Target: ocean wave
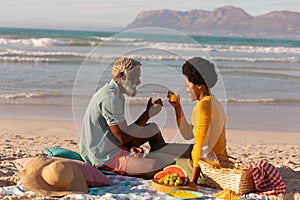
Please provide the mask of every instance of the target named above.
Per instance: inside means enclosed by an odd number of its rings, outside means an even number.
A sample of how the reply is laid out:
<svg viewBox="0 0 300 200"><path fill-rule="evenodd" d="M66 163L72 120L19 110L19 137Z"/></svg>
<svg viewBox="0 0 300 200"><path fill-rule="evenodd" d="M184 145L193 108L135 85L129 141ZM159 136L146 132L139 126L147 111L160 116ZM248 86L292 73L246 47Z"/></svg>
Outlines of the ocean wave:
<svg viewBox="0 0 300 200"><path fill-rule="evenodd" d="M65 97L67 98L72 96L70 95L68 95L56 93L13 93L9 94L0 94L0 99L20 99L37 98L51 98L49 97L60 98Z"/></svg>
<svg viewBox="0 0 300 200"><path fill-rule="evenodd" d="M36 56L43 57L47 56L56 57L85 57L89 54L85 53L71 52L65 52L57 51L59 52L51 51L27 51L21 50L7 49L3 51L0 51L0 56L11 56L9 57L18 56Z"/></svg>
<svg viewBox="0 0 300 200"><path fill-rule="evenodd" d="M140 38L126 38L110 37L99 37L98 36L94 37L94 38L100 41L107 41L105 42L109 41L124 42L131 42L140 41L144 41L144 39Z"/></svg>
<svg viewBox="0 0 300 200"><path fill-rule="evenodd" d="M228 98L227 100L226 98L225 102L232 103L300 103L300 98L266 98L252 99L248 99L232 98ZM224 100L220 100L223 101L225 101Z"/></svg>
<svg viewBox="0 0 300 200"><path fill-rule="evenodd" d="M72 63L77 62L81 63L85 59L86 62L92 61L93 62L102 62L105 60L111 61L110 60L118 58L121 55L113 54L89 54L70 52L59 52L55 53L45 52L21 52L20 50L19 54L5 54L10 56L0 56L0 62L36 62L34 63L43 62L49 62L47 63L56 62L63 62L67 63L71 62ZM135 59L142 60L153 60L151 61L160 60L181 60L183 59L179 56L167 55L145 55L131 54L131 57ZM0 55L5 53L1 53L0 51ZM49 57L44 57L47 56Z"/></svg>
<svg viewBox="0 0 300 200"><path fill-rule="evenodd" d="M258 46L236 45L214 45L204 44L193 42L188 43L176 42L159 42L147 41L146 39L136 38L128 38L106 37L95 37L100 40L98 44L99 46L104 45L110 45L131 46L145 48L153 48L169 50L195 51L214 52L228 52L249 53L253 53L276 54L300 54L300 48L296 47L286 47Z"/></svg>
<svg viewBox="0 0 300 200"><path fill-rule="evenodd" d="M0 45L15 45L32 46L37 47L58 46L87 46L108 45L115 45L130 44L133 46L137 46L134 42L143 41L143 39L137 38L122 38L104 37L82 38L50 38L44 37L46 38L0 38ZM145 45L145 43L138 43L138 45Z"/></svg>
<svg viewBox="0 0 300 200"><path fill-rule="evenodd" d="M16 45L29 46L40 47L59 46L95 46L99 45L101 41L96 40L82 39L62 38L24 38L20 39L8 38L0 38L0 45Z"/></svg>
<svg viewBox="0 0 300 200"><path fill-rule="evenodd" d="M265 62L284 63L300 63L300 59L295 57L276 58L272 57L255 58L251 57L218 57L212 56L208 59L210 59L214 61L228 61L237 62L235 61L244 62L250 62L254 63L261 62ZM152 60L180 60L184 59L180 56L174 55L147 55L131 54L131 56L137 59Z"/></svg>
<svg viewBox="0 0 300 200"><path fill-rule="evenodd" d="M123 45L144 47L161 49L170 50L192 51L214 52L227 52L248 53L254 53L275 54L300 54L300 48L286 47L274 47L254 46L250 46L228 45L211 45L192 43L176 43L160 42L138 41L139 42L125 43Z"/></svg>
<svg viewBox="0 0 300 200"><path fill-rule="evenodd" d="M115 59L119 57L119 55L109 54L101 54L103 55L98 54L86 55L86 56L78 54L78 56L73 55L67 56L69 54L57 54L56 58L51 58L41 57L35 56L37 57L25 56L0 56L0 62L49 62L47 63L56 62L67 62L65 63L72 62L70 63L77 62L82 62L86 58L86 62L91 61L97 62L97 61L101 62L104 60L108 60ZM300 59L294 58L293 57L287 58L249 58L245 57L241 58L221 57L210 57L211 60L215 61L248 62L257 63L261 62L266 63L300 63ZM185 59L180 56L168 55L145 55L131 54L131 57L135 59L142 60L161 61L165 60L176 61Z"/></svg>
<svg viewBox="0 0 300 200"><path fill-rule="evenodd" d="M141 38L128 37L101 37L95 36L88 38L47 38L49 37L41 38L22 38L18 39L14 38L0 38L0 45L23 45L39 47L48 46L97 46L101 47L110 46L122 46L146 48L154 48L168 50L195 51L214 52L229 52L246 53L250 53L279 54L300 54L300 47L286 47L258 46L236 45L218 45L204 44L193 42L188 43L176 42L156 42Z"/></svg>
<svg viewBox="0 0 300 200"><path fill-rule="evenodd" d="M0 45L18 45L33 46L37 47L48 46L54 46L65 45L66 43L57 39L49 38L32 38L20 39L4 38L0 38Z"/></svg>
<svg viewBox="0 0 300 200"><path fill-rule="evenodd" d="M112 53L101 53L93 52L92 54L72 51L31 51L11 49L7 49L5 50L0 50L0 62L62 62L74 62L74 59L82 62L84 58L95 60L93 61L100 60L115 59L120 55ZM245 62L258 63L258 62L267 63L300 63L300 58L294 57L286 57L282 58L274 57L226 57L212 56L209 59L216 61ZM159 54L159 50L157 53L153 52L148 53L142 53L130 54L130 56L136 59L143 60L179 60L186 59L178 55L170 54Z"/></svg>
<svg viewBox="0 0 300 200"><path fill-rule="evenodd" d="M0 105L18 105L39 106L59 106L70 107L73 105L70 103L54 102L1 102L0 100ZM79 106L87 106L83 104L79 104L81 105L76 105Z"/></svg>
<svg viewBox="0 0 300 200"><path fill-rule="evenodd" d="M252 63L260 62L264 62L285 63L300 63L300 59L295 57L276 58L272 57L255 58L251 57L217 57L211 56L211 57L207 59L210 59L214 61L228 61L237 62L235 61L244 62L254 62ZM164 54L166 55L160 54L147 55L145 54L130 54L131 57L140 60L181 60L186 59L186 58L176 55ZM119 55L107 54L90 54L92 55L88 55L92 58L99 59L106 59L117 58L118 56Z"/></svg>
<svg viewBox="0 0 300 200"><path fill-rule="evenodd" d="M239 52L252 53L256 53L275 54L300 54L300 48L294 48L288 47L290 48L284 47L273 47L255 46L214 46L215 50L215 51L226 52Z"/></svg>
<svg viewBox="0 0 300 200"><path fill-rule="evenodd" d="M255 57L257 58L249 57L211 57L212 60L217 61L232 61L251 62L268 62L285 63L300 63L300 59L295 57L276 58L272 57L265 57L261 58Z"/></svg>
<svg viewBox="0 0 300 200"><path fill-rule="evenodd" d="M0 57L0 62L32 62L36 63L49 62L59 62L62 60L58 59L45 58L35 57L18 57L20 56L11 57L3 56L5 57Z"/></svg>

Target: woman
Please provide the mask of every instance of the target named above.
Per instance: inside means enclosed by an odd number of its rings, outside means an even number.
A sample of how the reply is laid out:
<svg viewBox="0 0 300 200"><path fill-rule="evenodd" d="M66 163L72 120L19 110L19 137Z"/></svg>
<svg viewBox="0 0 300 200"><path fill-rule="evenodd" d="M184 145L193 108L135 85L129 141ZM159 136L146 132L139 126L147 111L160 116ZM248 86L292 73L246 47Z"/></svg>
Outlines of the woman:
<svg viewBox="0 0 300 200"><path fill-rule="evenodd" d="M185 62L185 63L182 67L182 72L185 76L186 91L192 101L197 101L197 103L193 109L191 120L191 124L188 123L183 112L179 96L177 95L177 100L173 102L173 98L169 98L175 94L171 91L168 92L169 102L175 109L177 124L183 137L186 139L190 139L194 138L194 143L191 155L191 162L186 159L178 159L177 164L184 168L188 173L190 181L196 183L201 183L200 174L200 168L198 162L201 156L202 146L209 146L209 150L213 151L218 155L227 155L226 148L225 121L225 112L220 102L212 95L210 90L216 83L218 78L215 69L214 64L200 57L195 57Z"/></svg>

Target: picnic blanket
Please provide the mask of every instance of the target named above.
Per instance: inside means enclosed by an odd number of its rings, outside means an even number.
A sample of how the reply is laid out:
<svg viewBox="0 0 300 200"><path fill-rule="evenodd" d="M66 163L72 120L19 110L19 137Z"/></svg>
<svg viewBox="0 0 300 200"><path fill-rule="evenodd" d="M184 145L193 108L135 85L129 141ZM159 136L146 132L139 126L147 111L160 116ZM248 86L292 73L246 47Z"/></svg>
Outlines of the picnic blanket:
<svg viewBox="0 0 300 200"><path fill-rule="evenodd" d="M151 180L146 180L138 178L119 175L107 175L110 180L114 183L110 186L90 188L87 194L72 194L65 196L72 198L86 200L96 200L113 199L120 200L127 199L160 200L172 200L177 199L165 193L154 190L151 189ZM16 186L12 186L0 187L0 192L6 195L17 195L34 194L34 192L29 191L23 186L20 181ZM206 199L210 200L214 199L213 195L219 192L221 190L217 190L198 186L198 191L205 195L200 199ZM267 200L268 198L264 196L260 196L255 194L248 194L248 196L245 196L241 199L256 199Z"/></svg>

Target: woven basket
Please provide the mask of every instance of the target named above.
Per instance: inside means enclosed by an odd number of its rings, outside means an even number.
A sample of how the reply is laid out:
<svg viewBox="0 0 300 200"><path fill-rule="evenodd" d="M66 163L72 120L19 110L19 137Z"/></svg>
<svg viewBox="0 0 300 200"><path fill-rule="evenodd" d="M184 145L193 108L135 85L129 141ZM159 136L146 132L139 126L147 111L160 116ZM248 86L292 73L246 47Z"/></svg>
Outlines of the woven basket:
<svg viewBox="0 0 300 200"><path fill-rule="evenodd" d="M221 169L215 168L211 165L201 160L199 160L199 164L202 172L205 179L205 185L206 185L212 188L221 189L229 189L239 194L242 194L249 193L256 190L255 185L253 179L252 173L247 169L237 168L239 169L233 169L234 163L230 164L232 165L225 164L221 161L220 160ZM225 165L230 167L231 168L223 168Z"/></svg>

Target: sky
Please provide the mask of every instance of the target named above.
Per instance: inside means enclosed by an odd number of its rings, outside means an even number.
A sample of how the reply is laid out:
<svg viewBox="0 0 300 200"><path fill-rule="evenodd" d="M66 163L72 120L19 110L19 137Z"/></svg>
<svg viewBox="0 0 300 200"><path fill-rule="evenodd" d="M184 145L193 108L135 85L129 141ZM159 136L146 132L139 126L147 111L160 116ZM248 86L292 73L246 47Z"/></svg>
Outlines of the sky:
<svg viewBox="0 0 300 200"><path fill-rule="evenodd" d="M126 27L128 23L132 22L139 12L149 10L168 9L181 11L185 11L195 9L200 9L210 11L223 6L230 5L242 8L249 14L253 16L261 15L276 10L286 10L300 12L300 0L211 0L0 0L0 27L15 27L38 28L73 29L93 30L110 29L120 29Z"/></svg>

